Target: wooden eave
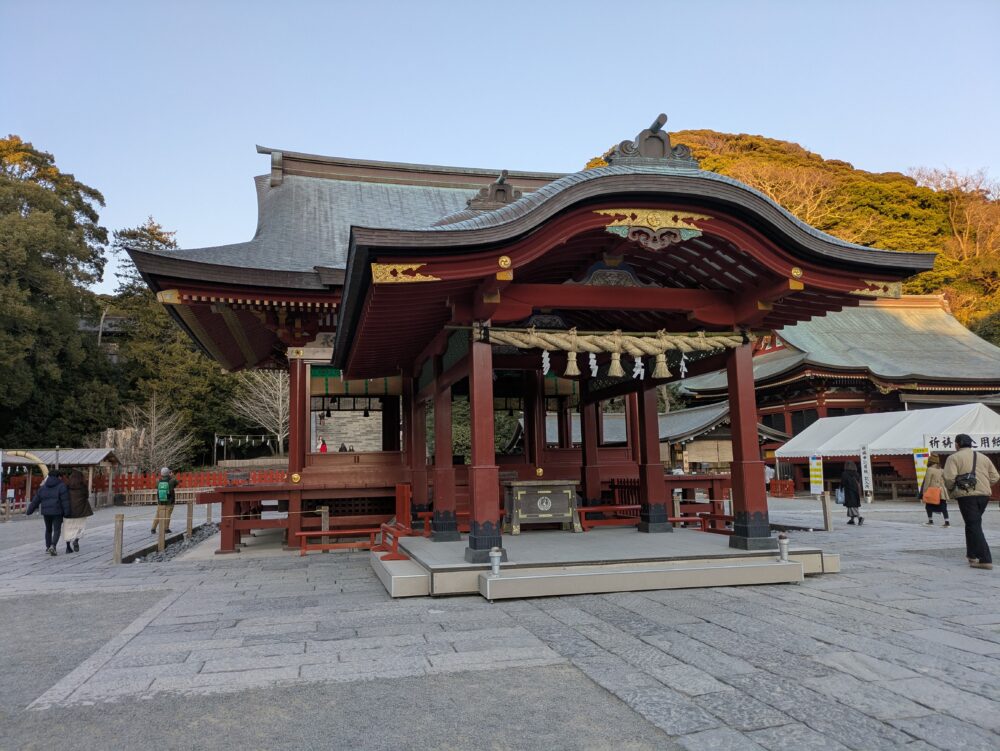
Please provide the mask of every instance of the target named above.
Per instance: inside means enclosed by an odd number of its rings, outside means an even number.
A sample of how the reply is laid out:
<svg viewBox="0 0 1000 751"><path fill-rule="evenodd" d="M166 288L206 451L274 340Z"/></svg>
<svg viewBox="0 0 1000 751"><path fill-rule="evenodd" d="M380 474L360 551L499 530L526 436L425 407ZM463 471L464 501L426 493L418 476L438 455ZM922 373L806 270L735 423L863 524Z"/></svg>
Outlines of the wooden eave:
<svg viewBox="0 0 1000 751"><path fill-rule="evenodd" d="M500 227L454 231L391 231L354 228L334 361L353 375L378 376L371 368L407 368L420 348L451 319L486 320L497 314L497 307L477 312L479 292L484 299L516 298L518 285L535 282L560 285L611 240L605 231L610 219L597 211L621 206L711 213L711 217L694 223L703 236L660 251L644 251L631 244L627 248L630 258L639 258L663 287L657 292L642 290L644 299L683 286L688 294L719 292L739 295L738 303L715 318L702 312L689 328L728 330L740 326L775 328L858 303L871 275L892 282L913 273L911 266L927 264L927 255L869 251L883 261L890 257L903 262L893 267L868 264L804 252L800 246L779 245L756 226L717 204L711 206L631 195L584 202L557 213L545 210L554 199ZM590 291L621 298L621 310L630 312L625 326L608 314L591 315L589 329L658 330L664 321L637 307L623 289L591 287ZM405 329L407 337L393 346L394 357L387 357L385 347L364 366L355 355L354 336L385 338ZM372 264L400 265L408 283L372 284ZM501 275L500 255L510 259L508 275ZM534 295L534 307L560 307L540 305L541 291ZM552 289L565 297L566 288ZM688 279L679 285L677 279L686 274Z"/></svg>

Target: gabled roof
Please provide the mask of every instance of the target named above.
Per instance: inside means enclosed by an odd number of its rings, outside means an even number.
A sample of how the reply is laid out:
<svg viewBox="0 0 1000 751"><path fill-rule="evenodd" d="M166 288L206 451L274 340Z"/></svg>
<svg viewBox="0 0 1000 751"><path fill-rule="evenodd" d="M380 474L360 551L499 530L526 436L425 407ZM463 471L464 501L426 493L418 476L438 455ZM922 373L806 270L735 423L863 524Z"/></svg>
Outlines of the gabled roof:
<svg viewBox="0 0 1000 751"><path fill-rule="evenodd" d="M754 376L759 385L810 365L828 372L863 372L877 378L895 381L944 381L1000 383L1000 349L972 333L952 316L942 296L905 296L898 300L861 301L860 305L783 328L779 333L787 348L754 357ZM709 392L725 389L727 381L724 370L685 380L683 386L691 392Z"/></svg>

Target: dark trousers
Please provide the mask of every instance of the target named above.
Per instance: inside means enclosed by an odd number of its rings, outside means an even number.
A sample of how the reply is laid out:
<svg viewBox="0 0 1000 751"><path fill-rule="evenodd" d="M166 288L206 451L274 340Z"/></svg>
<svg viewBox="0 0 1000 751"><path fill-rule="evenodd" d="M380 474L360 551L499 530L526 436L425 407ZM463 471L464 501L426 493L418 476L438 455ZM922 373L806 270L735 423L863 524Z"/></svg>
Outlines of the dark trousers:
<svg viewBox="0 0 1000 751"><path fill-rule="evenodd" d="M984 535L982 528L982 517L988 506L990 498L986 496L967 496L958 498L959 509L965 524L965 532L968 557L977 559L982 563L992 563L991 552Z"/></svg>
<svg viewBox="0 0 1000 751"><path fill-rule="evenodd" d="M928 519L932 519L933 513L938 512L942 513L944 520L949 520L947 502L942 500L940 504L925 504L925 507Z"/></svg>
<svg viewBox="0 0 1000 751"><path fill-rule="evenodd" d="M63 520L63 515L43 515L45 526L45 539L46 547L53 547L57 544L60 537Z"/></svg>

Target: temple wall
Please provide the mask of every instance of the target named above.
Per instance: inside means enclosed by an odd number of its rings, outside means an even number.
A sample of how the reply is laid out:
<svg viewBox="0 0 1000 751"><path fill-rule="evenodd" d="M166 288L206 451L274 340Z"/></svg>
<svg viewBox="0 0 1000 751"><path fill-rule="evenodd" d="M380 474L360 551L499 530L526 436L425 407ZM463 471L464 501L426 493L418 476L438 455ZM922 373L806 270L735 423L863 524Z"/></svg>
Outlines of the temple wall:
<svg viewBox="0 0 1000 751"><path fill-rule="evenodd" d="M321 436L326 440L329 452L336 452L342 443L349 447L353 446L356 452L382 451L381 432L381 412L372 412L369 417L364 417L362 412L346 412L333 412L331 417L319 421L316 414L313 418L314 426L314 436L309 450L314 452Z"/></svg>

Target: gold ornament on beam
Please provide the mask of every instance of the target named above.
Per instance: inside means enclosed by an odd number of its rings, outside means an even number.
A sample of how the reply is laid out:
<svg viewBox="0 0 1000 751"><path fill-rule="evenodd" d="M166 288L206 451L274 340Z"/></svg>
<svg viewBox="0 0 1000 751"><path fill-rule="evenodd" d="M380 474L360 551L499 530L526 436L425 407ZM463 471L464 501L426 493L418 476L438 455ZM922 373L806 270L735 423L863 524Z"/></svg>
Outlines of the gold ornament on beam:
<svg viewBox="0 0 1000 751"><path fill-rule="evenodd" d="M435 281L441 281L438 277L418 272L428 264L386 263L376 263L371 263L372 279L374 284L409 283Z"/></svg>
<svg viewBox="0 0 1000 751"><path fill-rule="evenodd" d="M902 282L896 281L861 280L866 285L865 288L852 291L850 294L854 295L880 298L895 299L900 299L902 294Z"/></svg>

